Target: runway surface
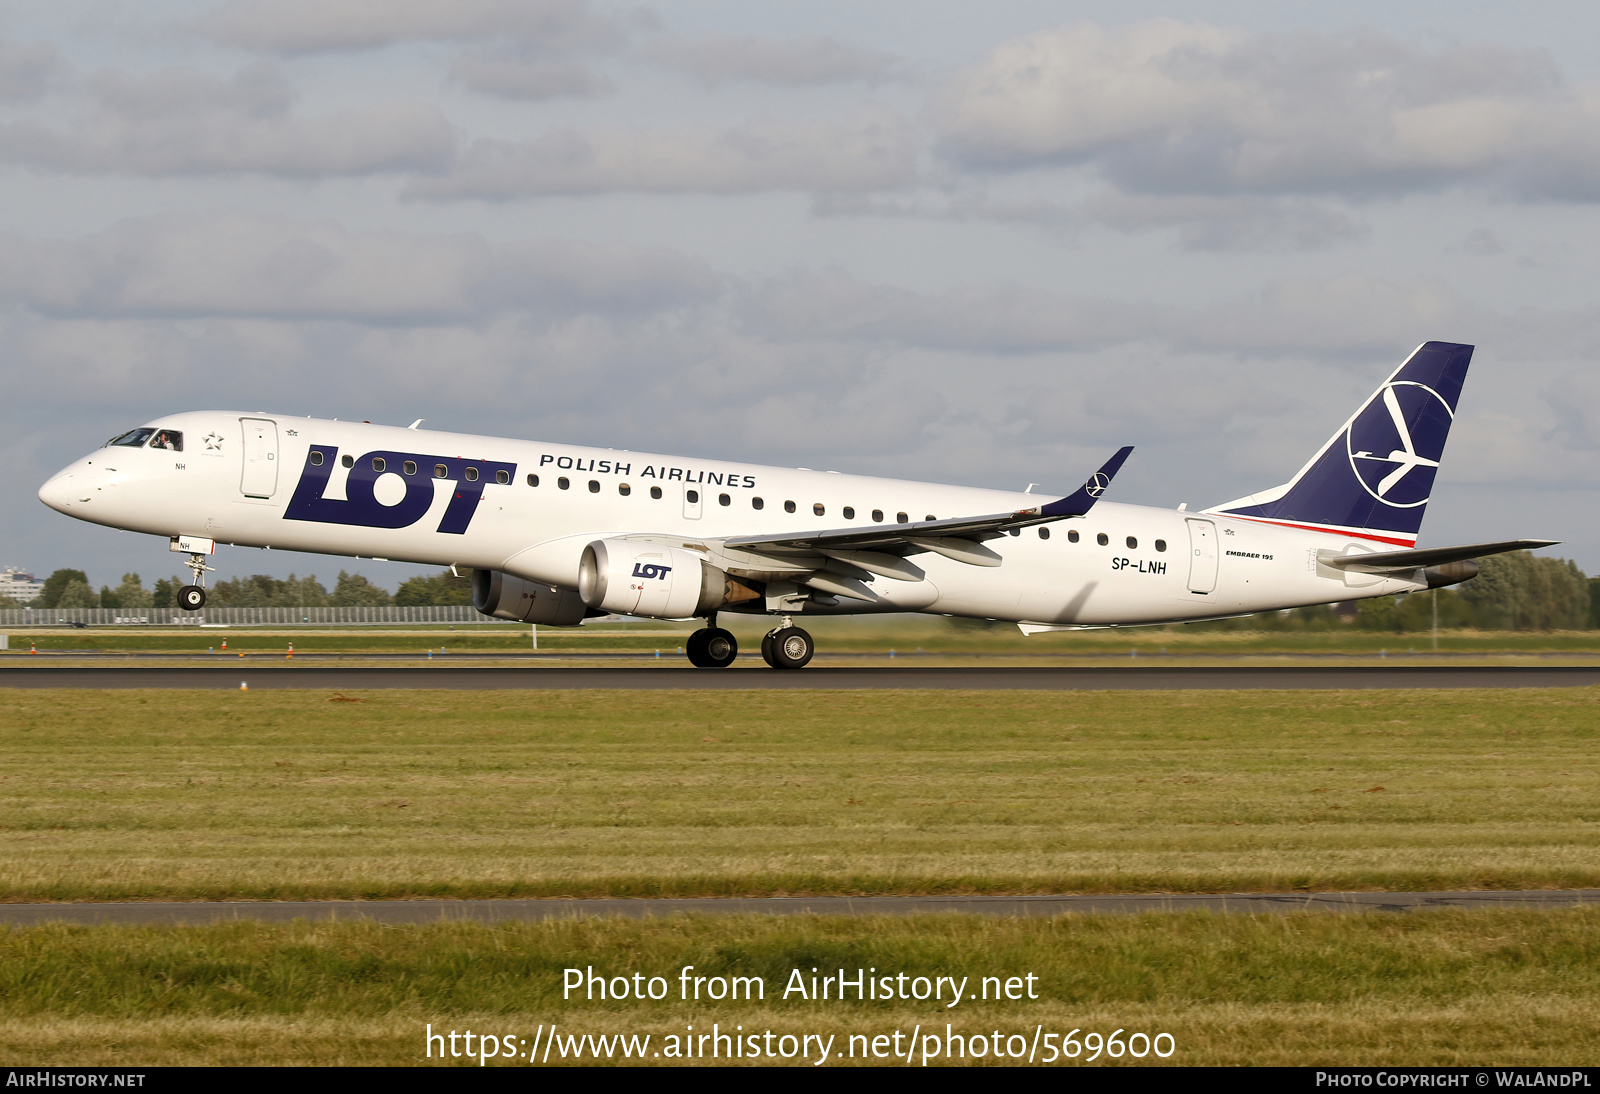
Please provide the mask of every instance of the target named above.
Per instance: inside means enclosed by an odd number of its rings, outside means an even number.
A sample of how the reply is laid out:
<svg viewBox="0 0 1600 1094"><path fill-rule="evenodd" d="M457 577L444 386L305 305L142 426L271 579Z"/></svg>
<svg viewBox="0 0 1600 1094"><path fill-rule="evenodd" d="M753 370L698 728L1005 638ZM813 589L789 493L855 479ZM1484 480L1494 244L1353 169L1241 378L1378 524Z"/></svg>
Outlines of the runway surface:
<svg viewBox="0 0 1600 1094"><path fill-rule="evenodd" d="M720 690L833 689L1076 690L1498 688L1600 686L1600 667L1558 666L1527 667L1407 666L1403 667L1324 666L1304 667L1160 667L1156 668L1050 667L812 667L797 671L758 669L698 670L688 667L635 668L347 667L0 667L0 687L238 689L243 682L250 688L341 689L436 688L470 690L622 689L628 690L715 689Z"/></svg>
<svg viewBox="0 0 1600 1094"><path fill-rule="evenodd" d="M1196 911L1255 914L1405 912L1443 908L1565 907L1600 903L1600 890L1555 891L1377 892L1266 894L971 896L937 897L840 897L486 900L47 904L0 904L0 925L21 926L49 923L136 925L199 925L236 921L282 923L297 920L369 921L393 924L421 924L445 921L493 923L593 916L639 918L680 914L849 915L853 916L949 913L1041 918L1065 914L1115 914Z"/></svg>

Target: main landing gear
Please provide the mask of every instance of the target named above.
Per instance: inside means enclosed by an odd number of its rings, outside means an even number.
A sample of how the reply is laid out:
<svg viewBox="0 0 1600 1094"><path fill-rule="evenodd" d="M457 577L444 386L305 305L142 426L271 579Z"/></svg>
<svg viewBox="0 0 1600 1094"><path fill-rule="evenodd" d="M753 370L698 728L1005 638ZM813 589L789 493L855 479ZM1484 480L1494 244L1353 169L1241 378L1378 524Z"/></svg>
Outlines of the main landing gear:
<svg viewBox="0 0 1600 1094"><path fill-rule="evenodd" d="M735 636L728 631L715 626L714 617L709 627L703 628L690 635L685 647L688 658L696 668L725 668L735 660L738 648Z"/></svg>
<svg viewBox="0 0 1600 1094"><path fill-rule="evenodd" d="M809 633L793 625L789 617L784 616L780 625L763 637L761 647L762 657L770 667L778 669L800 669L810 662L815 651L814 641ZM732 664L738 653L738 644L733 634L716 626L715 616L710 616L706 627L694 632L687 641L685 651L692 665L701 668L724 668Z"/></svg>
<svg viewBox="0 0 1600 1094"><path fill-rule="evenodd" d="M181 587L176 595L179 607L186 611L198 611L205 605L207 597L204 585L205 573L214 569L205 564L205 555L200 553L191 553L186 564L193 571L195 583Z"/></svg>
<svg viewBox="0 0 1600 1094"><path fill-rule="evenodd" d="M770 667L777 669L802 669L813 657L815 650L814 640L808 632L792 625L790 618L785 616L780 625L762 638L761 650L763 658Z"/></svg>

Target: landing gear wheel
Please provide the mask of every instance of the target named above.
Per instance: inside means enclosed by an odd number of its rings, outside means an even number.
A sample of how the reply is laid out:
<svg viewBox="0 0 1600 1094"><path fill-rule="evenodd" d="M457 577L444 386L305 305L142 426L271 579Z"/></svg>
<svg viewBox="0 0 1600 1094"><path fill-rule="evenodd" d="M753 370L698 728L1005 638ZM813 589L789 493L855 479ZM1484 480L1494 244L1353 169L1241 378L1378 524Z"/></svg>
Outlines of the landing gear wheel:
<svg viewBox="0 0 1600 1094"><path fill-rule="evenodd" d="M187 585L180 588L177 598L179 606L185 611L198 611L203 607L207 599L205 590L199 586Z"/></svg>
<svg viewBox="0 0 1600 1094"><path fill-rule="evenodd" d="M699 629L688 638L685 651L692 665L701 668L725 668L735 660L738 648L736 638L727 630L712 627Z"/></svg>
<svg viewBox="0 0 1600 1094"><path fill-rule="evenodd" d="M768 665L778 669L799 669L808 664L815 651L814 641L809 633L797 627L790 626L777 629L764 636L762 644L762 654Z"/></svg>

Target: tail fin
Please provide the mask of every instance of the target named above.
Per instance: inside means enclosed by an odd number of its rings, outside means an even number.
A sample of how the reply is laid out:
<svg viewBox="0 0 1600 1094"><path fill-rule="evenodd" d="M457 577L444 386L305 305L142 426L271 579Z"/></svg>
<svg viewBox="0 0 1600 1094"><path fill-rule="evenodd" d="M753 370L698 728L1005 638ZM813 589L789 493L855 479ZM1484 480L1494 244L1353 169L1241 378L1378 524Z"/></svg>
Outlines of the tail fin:
<svg viewBox="0 0 1600 1094"><path fill-rule="evenodd" d="M1206 510L1213 513L1345 535L1406 547L1414 546L1457 405L1474 346L1429 341L1420 346L1356 411L1289 483Z"/></svg>

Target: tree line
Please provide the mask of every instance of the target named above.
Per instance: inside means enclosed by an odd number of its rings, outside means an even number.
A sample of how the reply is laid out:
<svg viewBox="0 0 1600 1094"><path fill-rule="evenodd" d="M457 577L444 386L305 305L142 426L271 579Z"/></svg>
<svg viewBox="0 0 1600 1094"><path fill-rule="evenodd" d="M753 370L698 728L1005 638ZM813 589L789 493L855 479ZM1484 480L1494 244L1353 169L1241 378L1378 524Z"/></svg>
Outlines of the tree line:
<svg viewBox="0 0 1600 1094"><path fill-rule="evenodd" d="M471 605L471 570L455 576L450 571L415 577L402 582L393 594L361 575L340 571L331 592L313 575L280 579L261 574L215 582L208 591L208 605L222 607L302 607ZM7 597L0 597L0 607L65 608L96 607L127 609L176 609L178 592L187 582L177 576L159 579L147 590L138 573L126 573L118 586L103 585L97 593L83 570L59 569L50 575L37 598L23 605Z"/></svg>
<svg viewBox="0 0 1600 1094"><path fill-rule="evenodd" d="M1426 631L1432 627L1436 602L1440 628L1496 630L1559 630L1600 629L1600 577L1590 578L1570 560L1536 556L1524 550L1480 559L1480 574L1469 582L1432 593L1380 598L1257 615L1207 626L1244 630L1317 630L1344 627L1380 631ZM208 602L216 606L261 607L470 605L471 599L470 570L457 577L448 571L407 579L391 594L361 575L340 571L331 592L313 575L280 579L258 574L214 583ZM145 589L138 574L124 574L118 587L102 586L97 594L82 570L62 569L50 574L39 597L26 606L0 596L0 607L56 607L173 608L183 581L176 576L157 580L152 589Z"/></svg>

